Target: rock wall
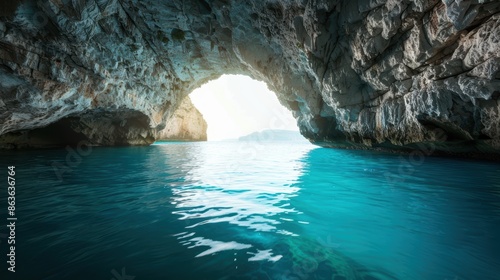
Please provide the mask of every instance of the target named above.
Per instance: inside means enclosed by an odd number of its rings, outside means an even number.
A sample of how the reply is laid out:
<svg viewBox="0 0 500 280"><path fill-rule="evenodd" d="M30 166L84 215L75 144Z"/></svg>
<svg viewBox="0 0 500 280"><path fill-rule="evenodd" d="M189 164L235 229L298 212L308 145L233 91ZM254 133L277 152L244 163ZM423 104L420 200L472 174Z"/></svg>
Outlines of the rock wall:
<svg viewBox="0 0 500 280"><path fill-rule="evenodd" d="M59 124L72 131L74 127L86 127L75 132L95 145L127 143L148 144L171 117L183 98L200 85L223 74L243 74L266 82L276 93L280 102L292 111L304 136L317 144L335 147L411 150L420 147L432 147L436 152L497 158L500 153L500 2L496 0L330 0L266 0L242 1L220 0L161 1L145 0L27 0L12 2L0 15L0 142L16 145L18 135L68 119ZM142 115L134 125L120 124L121 119L136 119ZM101 115L109 121L93 123ZM101 131L110 131L104 136L94 132Z"/></svg>
<svg viewBox="0 0 500 280"><path fill-rule="evenodd" d="M192 141L207 141L207 124L202 115L193 105L189 97L185 97L182 101L180 106L175 112L172 117L168 119L165 128L157 133L156 138L158 140L169 140Z"/></svg>

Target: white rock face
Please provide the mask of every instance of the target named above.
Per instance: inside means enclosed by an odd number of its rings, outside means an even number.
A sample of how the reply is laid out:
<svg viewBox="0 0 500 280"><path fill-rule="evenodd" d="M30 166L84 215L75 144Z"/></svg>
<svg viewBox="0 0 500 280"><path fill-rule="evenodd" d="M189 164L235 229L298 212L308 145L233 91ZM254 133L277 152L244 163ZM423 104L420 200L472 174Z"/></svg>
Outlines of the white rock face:
<svg viewBox="0 0 500 280"><path fill-rule="evenodd" d="M46 136L46 126L52 124L77 133L76 139L84 139L96 145L137 144L151 143L185 97L196 87L223 74L244 74L265 82L276 92L281 103L290 109L297 120L302 134L312 141L325 146L408 150L431 146L438 152L497 158L500 152L500 2L496 0L417 0L258 0L240 1L218 0L159 1L147 0L112 0L40 1L13 1L0 18L0 142L5 147L21 147L21 137L33 139L32 130Z"/></svg>
<svg viewBox="0 0 500 280"><path fill-rule="evenodd" d="M165 128L157 133L156 138L158 140L170 140L193 141L207 141L207 124L202 115L193 105L189 97L185 97L182 101L181 104L172 117L168 119Z"/></svg>

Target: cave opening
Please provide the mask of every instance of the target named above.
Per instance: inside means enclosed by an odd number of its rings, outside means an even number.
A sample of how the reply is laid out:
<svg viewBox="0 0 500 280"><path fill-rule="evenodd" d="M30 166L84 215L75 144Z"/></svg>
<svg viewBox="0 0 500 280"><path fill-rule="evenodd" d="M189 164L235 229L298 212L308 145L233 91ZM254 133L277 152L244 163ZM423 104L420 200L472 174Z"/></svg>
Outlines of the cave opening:
<svg viewBox="0 0 500 280"><path fill-rule="evenodd" d="M207 131L208 141L216 141L234 139L254 133L266 131L285 131L292 135L294 131L301 138L297 124L295 119L290 111L280 103L276 94L270 90L264 82L258 81L243 75L223 75L219 78L211 81L194 90L189 96L193 104L200 112L208 125Z"/></svg>

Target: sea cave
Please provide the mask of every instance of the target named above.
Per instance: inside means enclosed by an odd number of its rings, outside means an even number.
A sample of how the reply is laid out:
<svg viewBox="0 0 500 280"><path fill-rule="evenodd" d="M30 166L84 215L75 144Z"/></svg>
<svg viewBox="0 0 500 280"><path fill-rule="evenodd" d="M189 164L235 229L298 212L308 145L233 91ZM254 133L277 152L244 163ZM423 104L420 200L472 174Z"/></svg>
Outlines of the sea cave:
<svg viewBox="0 0 500 280"><path fill-rule="evenodd" d="M5 187L0 193L0 249L0 279L137 279L284 279L383 280L387 279L430 280L497 279L500 272L500 44L500 2L496 0L147 0L10 0L0 4L0 158Z"/></svg>

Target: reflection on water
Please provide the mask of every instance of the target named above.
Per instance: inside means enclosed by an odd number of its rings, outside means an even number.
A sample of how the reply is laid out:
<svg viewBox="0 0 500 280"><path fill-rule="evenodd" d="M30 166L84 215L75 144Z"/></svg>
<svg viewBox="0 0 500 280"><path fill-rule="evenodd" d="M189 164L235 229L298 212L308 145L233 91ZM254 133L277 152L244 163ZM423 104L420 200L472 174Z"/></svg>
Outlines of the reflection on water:
<svg viewBox="0 0 500 280"><path fill-rule="evenodd" d="M207 143L203 148L197 147L185 150L185 144L177 147L185 152L184 156L190 160L177 167L186 172L184 184L172 188L172 202L178 210L172 212L187 224L177 237L186 248L209 247L195 257L200 257L226 250L239 250L253 248L247 251L249 261L258 261L265 260L276 262L283 256L273 254L272 249L268 248L272 234L265 239L260 232L267 232L284 235L298 236L280 224L295 222L284 217L298 212L289 203L290 198L296 195L299 188L293 185L301 174L303 163L299 159L314 146L307 145L295 145L296 149L281 145L266 146L261 144L232 143L222 150L219 144ZM233 228L246 238L241 238L250 244L218 240L222 237L220 232L213 232L204 228L208 223ZM269 149L282 149L282 151L269 153ZM171 145L160 148L173 149ZM266 174L260 176L264 167Z"/></svg>
<svg viewBox="0 0 500 280"><path fill-rule="evenodd" d="M51 162L65 163L66 150L1 152L1 166L16 165L16 202L19 220L16 249L19 256L16 275L21 279L126 279L127 274L136 279L407 279L497 279L500 272L500 168L499 164L426 157L420 164L405 165L400 156L358 151L343 151L319 148L304 143L172 143L147 147L111 148L96 148L77 165L64 174L64 180L59 183ZM6 201L6 192L0 192L0 201ZM6 263L6 256L2 252L0 262ZM0 221L7 217L2 211Z"/></svg>

